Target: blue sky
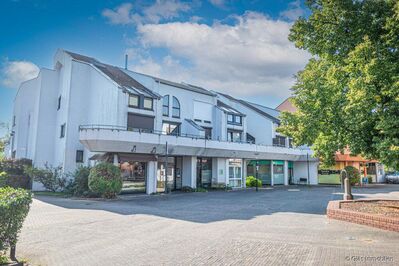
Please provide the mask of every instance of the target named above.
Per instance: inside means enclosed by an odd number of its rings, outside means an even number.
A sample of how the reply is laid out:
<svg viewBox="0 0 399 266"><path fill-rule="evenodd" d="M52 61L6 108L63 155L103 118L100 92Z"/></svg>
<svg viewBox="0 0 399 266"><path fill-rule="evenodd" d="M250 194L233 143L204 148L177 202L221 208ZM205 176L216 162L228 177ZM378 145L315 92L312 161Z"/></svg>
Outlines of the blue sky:
<svg viewBox="0 0 399 266"><path fill-rule="evenodd" d="M273 107L290 95L289 89L294 81L293 75L305 65L309 57L306 52L297 50L287 39L289 28L295 19L306 14L303 3L296 1L274 0L259 0L245 1L233 0L185 1L181 0L125 1L72 0L68 1L52 0L1 0L0 5L0 100L0 122L11 122L13 100L20 82L35 76L40 67L52 68L52 59L57 49L62 48L94 57L107 63L123 66L125 53L129 55L129 68L138 71L177 81L189 82L209 89L222 91L257 103ZM2 129L0 136L5 133Z"/></svg>

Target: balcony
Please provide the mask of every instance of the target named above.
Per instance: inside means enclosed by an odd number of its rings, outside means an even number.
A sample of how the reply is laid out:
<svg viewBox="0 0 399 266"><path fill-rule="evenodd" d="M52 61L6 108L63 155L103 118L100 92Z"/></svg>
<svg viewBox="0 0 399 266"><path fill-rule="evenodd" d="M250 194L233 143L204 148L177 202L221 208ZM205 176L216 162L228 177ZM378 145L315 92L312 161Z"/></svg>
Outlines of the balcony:
<svg viewBox="0 0 399 266"><path fill-rule="evenodd" d="M312 155L311 151L307 149L303 149L271 146L267 145L260 145L244 142L232 142L215 140L193 135L184 134L174 135L166 135L165 132L152 130L129 128L119 126L97 125L85 125L79 127L79 135L81 143L92 152L115 152L147 154L164 155L166 151L166 143L168 143L168 152L170 155L185 156L218 157L231 158L287 160L296 161L305 161L307 154Z"/></svg>

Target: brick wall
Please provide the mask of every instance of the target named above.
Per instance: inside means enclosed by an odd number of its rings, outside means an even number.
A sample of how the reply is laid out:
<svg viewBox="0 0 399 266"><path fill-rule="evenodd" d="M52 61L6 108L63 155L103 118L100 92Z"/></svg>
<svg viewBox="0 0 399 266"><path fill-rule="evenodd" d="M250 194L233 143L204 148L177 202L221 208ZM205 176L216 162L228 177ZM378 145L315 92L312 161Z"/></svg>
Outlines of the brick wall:
<svg viewBox="0 0 399 266"><path fill-rule="evenodd" d="M345 221L360 224L370 226L386 230L392 231L399 232L399 218L388 217L376 214L363 213L346 210L340 208L341 202L349 202L347 201L330 201L327 208L327 218Z"/></svg>

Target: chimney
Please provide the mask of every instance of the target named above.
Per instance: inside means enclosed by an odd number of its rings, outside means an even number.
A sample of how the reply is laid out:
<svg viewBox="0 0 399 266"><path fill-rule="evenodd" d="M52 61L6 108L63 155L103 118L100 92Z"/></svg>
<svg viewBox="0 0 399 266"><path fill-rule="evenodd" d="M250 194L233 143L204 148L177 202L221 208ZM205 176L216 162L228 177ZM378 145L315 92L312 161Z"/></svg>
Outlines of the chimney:
<svg viewBox="0 0 399 266"><path fill-rule="evenodd" d="M125 54L125 70L127 70L128 64L128 54Z"/></svg>

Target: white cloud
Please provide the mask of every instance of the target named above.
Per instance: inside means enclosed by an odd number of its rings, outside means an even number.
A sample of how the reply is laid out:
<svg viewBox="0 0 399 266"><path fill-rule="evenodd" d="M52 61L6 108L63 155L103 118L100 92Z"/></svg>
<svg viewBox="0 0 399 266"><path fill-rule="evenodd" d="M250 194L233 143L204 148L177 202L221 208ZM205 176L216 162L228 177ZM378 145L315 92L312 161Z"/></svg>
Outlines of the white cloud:
<svg viewBox="0 0 399 266"><path fill-rule="evenodd" d="M144 10L143 12L147 21L155 23L158 23L161 19L165 19L167 20L172 19L178 17L181 12L186 12L190 10L191 9L189 4L181 2L177 0L157 0L153 5L145 9Z"/></svg>
<svg viewBox="0 0 399 266"><path fill-rule="evenodd" d="M281 12L280 13L280 17L293 21L297 19L305 14L305 11L301 6L300 0L295 0L297 1L290 2L287 9Z"/></svg>
<svg viewBox="0 0 399 266"><path fill-rule="evenodd" d="M26 61L7 61L3 64L2 71L2 75L1 80L1 84L9 88L17 88L20 86L21 82L37 77L38 73L39 73L39 69L34 63Z"/></svg>
<svg viewBox="0 0 399 266"><path fill-rule="evenodd" d="M293 44L287 40L291 23L284 21L271 19L262 14L247 11L244 15L235 17L236 21L233 25L218 23L211 25L189 22L173 22L161 24L153 24L139 25L137 29L143 48L166 48L170 53L169 57L157 62L147 56L133 67L136 71L153 74L176 81L180 80L203 86L209 89L214 89L232 93L243 96L258 95L271 95L281 97L285 97L290 94L289 89L294 81L293 75L299 70L303 68L309 58L309 54L301 50L296 49ZM176 57L189 62L190 68L179 62Z"/></svg>
<svg viewBox="0 0 399 266"><path fill-rule="evenodd" d="M192 8L188 3L177 0L156 0L152 5L144 7L139 10L133 10L133 5L130 3L124 3L120 5L113 9L107 9L103 10L102 15L108 19L109 23L114 24L120 24L124 25L129 24L154 23L158 23L163 20L168 20L176 18L181 14L179 13L187 12Z"/></svg>
<svg viewBox="0 0 399 266"><path fill-rule="evenodd" d="M130 3L124 3L119 6L112 10L113 9L107 9L103 10L102 15L107 18L111 24L129 24L134 22L134 19L131 14L131 9L132 11L133 5Z"/></svg>
<svg viewBox="0 0 399 266"><path fill-rule="evenodd" d="M215 6L221 8L225 8L225 2L227 1L223 0L209 0L210 3Z"/></svg>

